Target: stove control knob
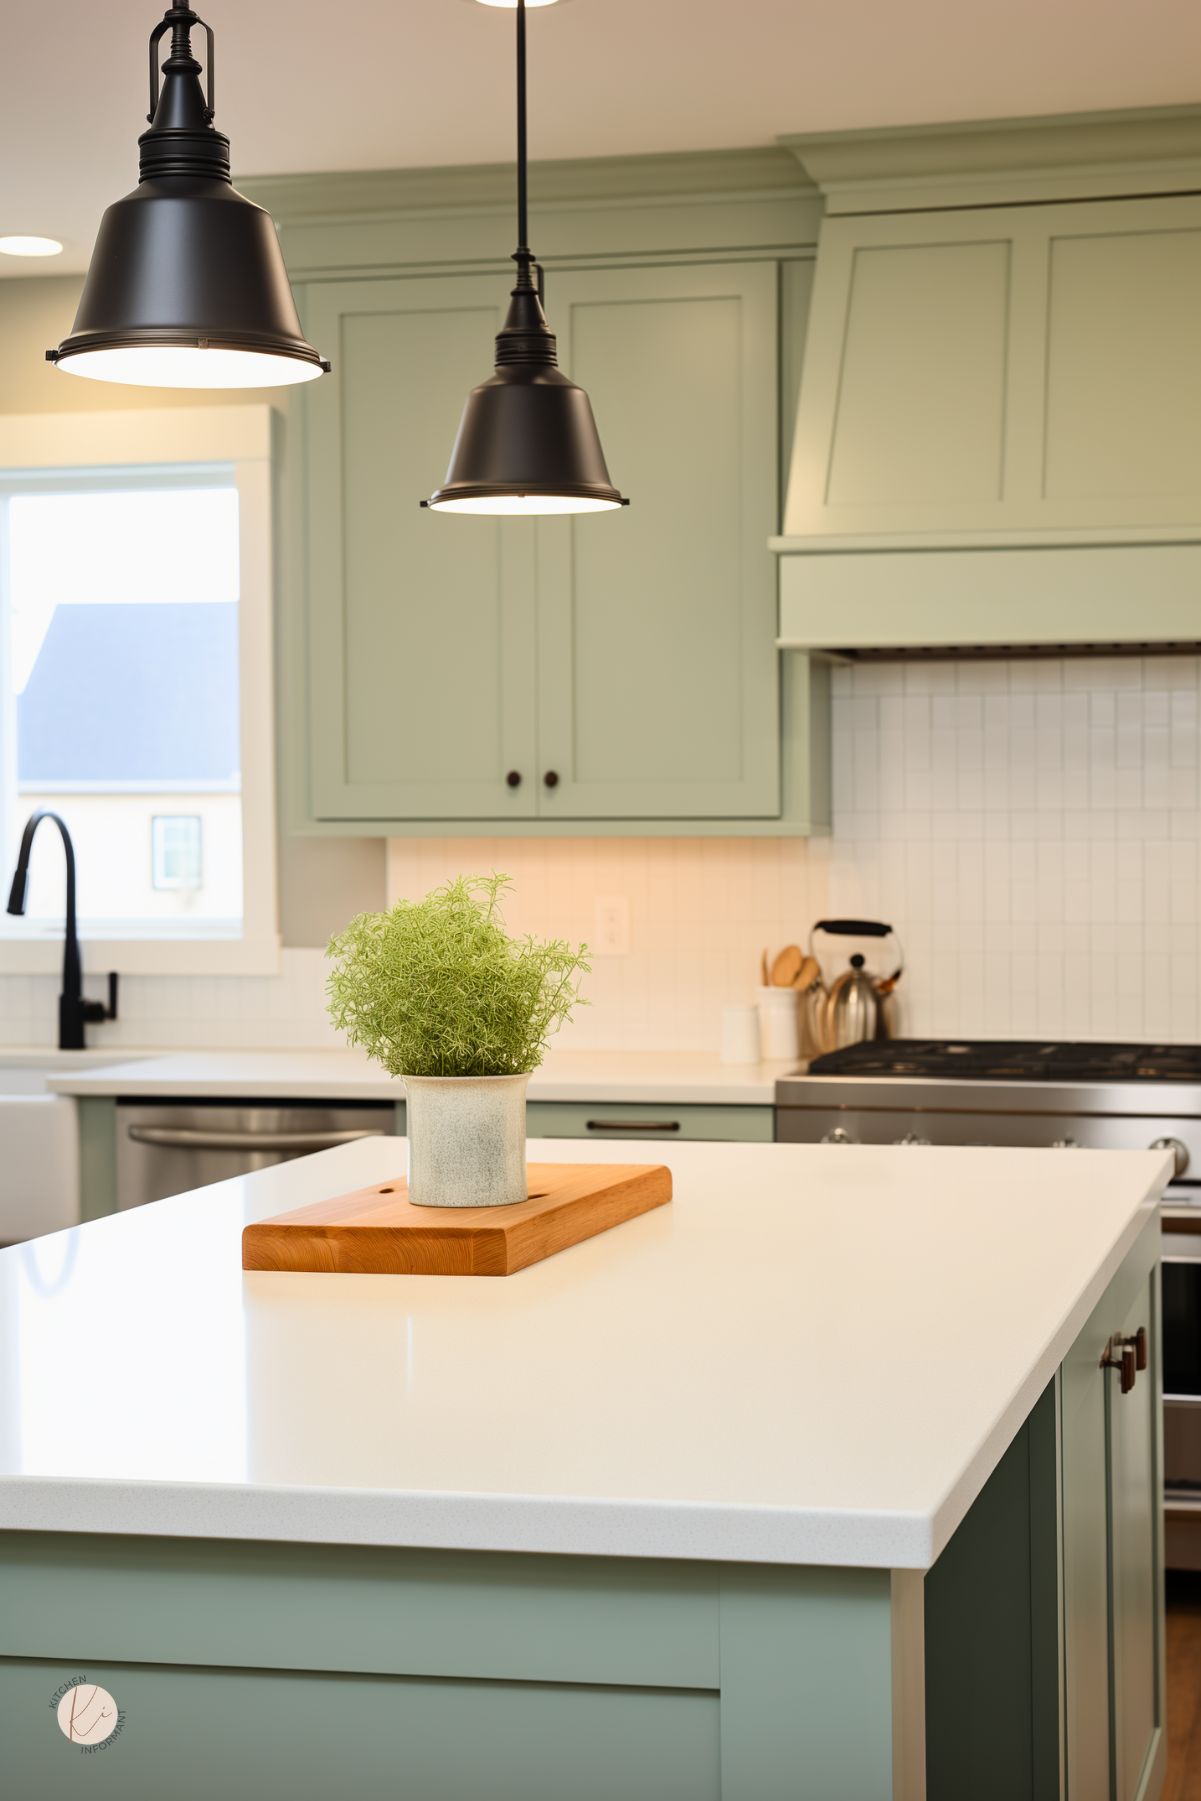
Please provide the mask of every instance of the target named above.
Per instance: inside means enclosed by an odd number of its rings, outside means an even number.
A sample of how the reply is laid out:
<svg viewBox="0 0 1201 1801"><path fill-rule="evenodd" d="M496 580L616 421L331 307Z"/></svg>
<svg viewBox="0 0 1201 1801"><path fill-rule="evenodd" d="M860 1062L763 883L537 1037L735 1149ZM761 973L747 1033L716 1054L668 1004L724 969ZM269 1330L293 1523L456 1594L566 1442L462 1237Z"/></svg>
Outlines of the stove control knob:
<svg viewBox="0 0 1201 1801"><path fill-rule="evenodd" d="M1054 1140L1050 1148L1065 1149L1073 1149L1080 1148L1078 1141L1070 1137Z"/></svg>
<svg viewBox="0 0 1201 1801"><path fill-rule="evenodd" d="M900 1146L930 1146L932 1141L916 1133L910 1132L895 1142Z"/></svg>
<svg viewBox="0 0 1201 1801"><path fill-rule="evenodd" d="M1170 1136L1163 1136L1154 1140L1148 1148L1155 1151L1171 1152L1174 1160L1174 1176L1178 1179L1184 1176L1189 1167L1190 1159L1189 1149L1180 1139Z"/></svg>
<svg viewBox="0 0 1201 1801"><path fill-rule="evenodd" d="M820 1142L824 1144L845 1145L854 1143L852 1136L841 1126L833 1128L823 1136Z"/></svg>

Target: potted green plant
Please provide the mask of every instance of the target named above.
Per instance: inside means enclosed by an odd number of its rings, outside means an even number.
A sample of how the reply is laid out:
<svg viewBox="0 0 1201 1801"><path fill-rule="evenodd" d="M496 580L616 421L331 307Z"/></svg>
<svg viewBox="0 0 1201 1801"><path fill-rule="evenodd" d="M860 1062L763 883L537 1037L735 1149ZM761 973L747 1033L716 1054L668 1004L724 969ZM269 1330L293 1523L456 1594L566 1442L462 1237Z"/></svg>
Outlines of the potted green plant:
<svg viewBox="0 0 1201 1801"><path fill-rule="evenodd" d="M496 875L457 878L416 902L402 900L386 912L360 914L330 942L329 1010L336 1027L406 1085L410 1200L429 1207L509 1205L526 1198L525 1105L529 1075L541 1063L550 1037L569 1016L578 1000L578 977L589 970L586 946L508 936L498 905L510 878Z"/></svg>

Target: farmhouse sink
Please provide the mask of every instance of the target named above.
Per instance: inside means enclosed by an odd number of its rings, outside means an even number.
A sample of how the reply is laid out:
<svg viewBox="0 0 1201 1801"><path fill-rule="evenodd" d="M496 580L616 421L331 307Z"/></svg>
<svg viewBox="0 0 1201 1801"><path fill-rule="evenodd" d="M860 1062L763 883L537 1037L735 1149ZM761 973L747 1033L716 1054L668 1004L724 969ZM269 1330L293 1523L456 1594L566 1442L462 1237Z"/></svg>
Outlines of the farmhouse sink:
<svg viewBox="0 0 1201 1801"><path fill-rule="evenodd" d="M73 1100L48 1093L48 1078L67 1069L130 1060L124 1051L69 1053L21 1050L0 1052L0 1244L15 1243L79 1223L80 1211L77 1110Z"/></svg>

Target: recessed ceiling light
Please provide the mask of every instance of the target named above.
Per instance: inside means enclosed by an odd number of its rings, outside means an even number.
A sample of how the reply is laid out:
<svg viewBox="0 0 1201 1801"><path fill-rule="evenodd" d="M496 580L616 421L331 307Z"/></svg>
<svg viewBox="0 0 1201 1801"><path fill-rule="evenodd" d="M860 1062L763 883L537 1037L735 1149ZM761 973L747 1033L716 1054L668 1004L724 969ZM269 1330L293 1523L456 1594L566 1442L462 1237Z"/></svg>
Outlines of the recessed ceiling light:
<svg viewBox="0 0 1201 1801"><path fill-rule="evenodd" d="M0 235L0 253L7 255L21 257L47 257L61 254L64 245L59 241L48 237L33 235Z"/></svg>

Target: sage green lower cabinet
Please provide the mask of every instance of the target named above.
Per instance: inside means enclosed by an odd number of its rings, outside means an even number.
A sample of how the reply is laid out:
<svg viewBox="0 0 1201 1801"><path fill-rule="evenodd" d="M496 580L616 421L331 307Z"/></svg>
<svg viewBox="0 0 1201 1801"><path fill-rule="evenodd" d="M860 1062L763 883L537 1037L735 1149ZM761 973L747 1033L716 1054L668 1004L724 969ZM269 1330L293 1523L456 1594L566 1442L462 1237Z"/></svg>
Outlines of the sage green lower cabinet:
<svg viewBox="0 0 1201 1801"><path fill-rule="evenodd" d="M79 1097L76 1101L79 1129L80 1220L88 1221L117 1211L116 1134L116 1103L107 1097Z"/></svg>
<svg viewBox="0 0 1201 1801"><path fill-rule="evenodd" d="M886 1801L893 1788L891 1585L888 1572L376 1550L346 1547L0 1534L0 1713L6 1792L25 1797L87 1793L104 1801L211 1801L211 1796L287 1795L295 1801L462 1801L481 1793L500 1801L644 1801L774 1801L811 1794L825 1801ZM53 1713L62 1686L80 1677L109 1691L120 1709L120 1734L91 1752L67 1742Z"/></svg>
<svg viewBox="0 0 1201 1801"><path fill-rule="evenodd" d="M532 1138L588 1138L598 1141L616 1138L644 1139L663 1144L664 1150L679 1140L718 1140L748 1142L771 1142L774 1138L774 1109L770 1106L744 1105L687 1105L675 1107L646 1104L551 1102L533 1100L527 1104L527 1131Z"/></svg>

